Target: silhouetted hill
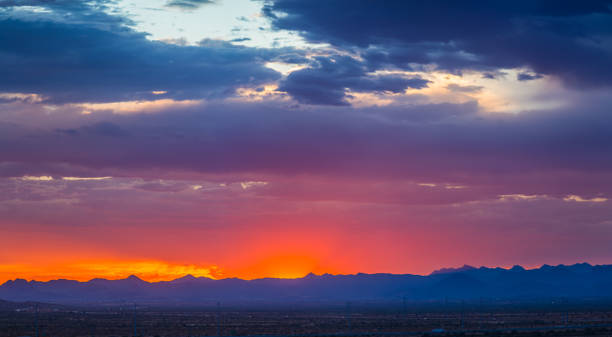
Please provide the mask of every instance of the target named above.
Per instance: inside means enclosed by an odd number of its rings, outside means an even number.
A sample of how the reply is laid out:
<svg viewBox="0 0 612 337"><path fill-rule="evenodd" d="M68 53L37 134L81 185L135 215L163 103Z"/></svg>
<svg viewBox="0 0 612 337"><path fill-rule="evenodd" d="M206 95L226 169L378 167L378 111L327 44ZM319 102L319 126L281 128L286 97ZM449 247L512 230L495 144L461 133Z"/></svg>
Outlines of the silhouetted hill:
<svg viewBox="0 0 612 337"><path fill-rule="evenodd" d="M430 275L444 274L458 272L465 271L469 270L476 269L476 268L467 264L463 266L458 268L442 268L431 273Z"/></svg>
<svg viewBox="0 0 612 337"><path fill-rule="evenodd" d="M403 298L412 301L435 301L446 298L466 300L484 298L521 300L556 298L612 298L612 265L593 266L584 264L551 266L545 265L540 268L527 270L519 266L508 269L465 266L457 269L444 269L426 276L415 275L373 274L339 275L309 275L296 279L280 279L268 278L252 280L243 280L235 278L216 280L188 275L172 281L156 282L146 282L134 276L119 280L94 279L87 282L81 282L61 279L45 282L18 280L8 281L0 287L0 299L12 301L38 301L56 303L112 303L209 304L217 301L243 303L251 302L288 303L359 301L397 301Z"/></svg>

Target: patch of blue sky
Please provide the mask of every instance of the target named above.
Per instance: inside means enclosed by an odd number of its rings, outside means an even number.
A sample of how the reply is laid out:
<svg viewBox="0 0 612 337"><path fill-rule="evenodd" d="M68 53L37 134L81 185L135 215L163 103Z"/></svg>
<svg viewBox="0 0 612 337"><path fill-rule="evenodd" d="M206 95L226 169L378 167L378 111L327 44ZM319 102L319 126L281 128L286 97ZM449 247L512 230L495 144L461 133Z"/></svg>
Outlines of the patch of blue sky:
<svg viewBox="0 0 612 337"><path fill-rule="evenodd" d="M278 31L271 30L269 23L261 14L263 2L248 0L218 0L214 2L190 8L185 8L178 6L168 6L168 0L125 0L114 3L108 10L118 12L132 20L135 24L134 29L148 33L149 39L180 43L195 44L204 39L214 39L228 41L238 44L253 47L307 47L308 45L303 39L294 32Z"/></svg>

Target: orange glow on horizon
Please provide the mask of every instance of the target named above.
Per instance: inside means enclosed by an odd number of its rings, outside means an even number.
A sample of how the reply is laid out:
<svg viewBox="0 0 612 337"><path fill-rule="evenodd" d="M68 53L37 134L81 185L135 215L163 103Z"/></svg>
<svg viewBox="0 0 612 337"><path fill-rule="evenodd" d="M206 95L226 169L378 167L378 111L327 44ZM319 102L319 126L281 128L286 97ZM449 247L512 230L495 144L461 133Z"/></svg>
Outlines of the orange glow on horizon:
<svg viewBox="0 0 612 337"><path fill-rule="evenodd" d="M15 231L7 233L6 240L0 240L5 249L0 254L0 283L17 278L41 281L64 279L87 281L93 278L122 279L134 275L146 281L169 281L188 275L217 279L228 278L254 279L265 278L300 278L312 273L319 275L327 273L332 274L430 272L431 260L413 259L414 255L388 244L399 235L384 227L372 232L366 237L343 226L334 224L345 220L330 216L303 216L288 221L285 215L267 214L254 220L249 219L249 227L236 225L232 230L189 228L180 231L157 224L155 220L147 223L146 236L143 236L143 226L139 224L98 228L67 226L61 232L49 232L41 225L27 225L31 232L40 233L34 236ZM411 250L420 251L425 249L416 242L408 246ZM327 202L326 207L342 209L342 204ZM238 216L236 221L240 223L242 219Z"/></svg>
<svg viewBox="0 0 612 337"><path fill-rule="evenodd" d="M237 231L232 233L230 241L225 241L216 232L200 232L195 229L178 234L164 227L149 227L146 241L135 240L142 235L140 227L125 226L114 231L104 230L82 230L78 228L67 235L56 235L49 233L39 237L23 236L18 233L12 234L13 240L0 240L5 246L7 251L21 251L20 256L0 254L0 283L18 278L29 280L46 281L57 279L67 279L86 281L96 278L123 279L133 275L150 282L169 281L188 275L215 279L230 278L252 279L267 278L300 278L310 273L321 274L332 274L362 271L363 266L354 266L348 258L335 250L345 245L337 239L342 235L332 230L317 228L297 229L297 222L290 227L285 227L279 219L270 218L263 223L256 223L257 231ZM111 241L114 249L102 244L91 244L97 240ZM35 230L43 232L43 227L32 225ZM32 249L20 250L25 244Z"/></svg>
<svg viewBox="0 0 612 337"><path fill-rule="evenodd" d="M235 277L247 280L262 278L300 278L312 272L317 274L334 273L334 270L324 270L318 267L316 259L307 256L290 254L270 257L246 268L242 268L230 271L226 271L214 265L206 266L201 266L190 264L176 264L160 261L151 260L133 261L104 260L43 264L0 264L0 285L8 280L21 279L43 281L66 279L81 281L87 281L97 278L112 279L110 280L124 279L132 275L149 282L170 281L188 275L217 279L230 278Z"/></svg>
<svg viewBox="0 0 612 337"><path fill-rule="evenodd" d="M334 273L337 271L327 268L322 268L319 264L318 259L312 256L308 256L303 254L281 254L269 256L247 267L228 272L237 277L245 279L252 279L269 277L272 278L286 278L290 279L303 277L310 273L320 274L329 273Z"/></svg>
<svg viewBox="0 0 612 337"><path fill-rule="evenodd" d="M17 278L29 280L46 281L57 279L68 279L80 281L87 281L95 278L116 279L123 279L133 275L150 282L167 281L182 277L189 274L195 277L204 277L216 279L221 276L218 266L200 266L189 264L171 264L166 262L150 260L136 261L119 261L113 260L105 261L98 260L94 261L86 261L49 264L42 265L24 264L0 264L0 283Z"/></svg>

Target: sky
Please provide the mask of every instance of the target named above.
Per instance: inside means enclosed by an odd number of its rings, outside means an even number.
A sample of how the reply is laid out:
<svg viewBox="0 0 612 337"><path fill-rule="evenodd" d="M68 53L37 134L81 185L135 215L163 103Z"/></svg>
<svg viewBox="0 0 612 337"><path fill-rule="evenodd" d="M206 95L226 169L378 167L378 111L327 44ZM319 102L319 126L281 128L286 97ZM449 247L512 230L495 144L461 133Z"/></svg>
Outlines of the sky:
<svg viewBox="0 0 612 337"><path fill-rule="evenodd" d="M612 264L612 1L556 1L544 0L492 1L243 0L0 0L0 282L21 277L27 280L121 278L134 274L149 281L170 280L189 274L214 278L301 277L312 271L317 274L390 273L427 274L436 269L463 265L536 267L545 264Z"/></svg>

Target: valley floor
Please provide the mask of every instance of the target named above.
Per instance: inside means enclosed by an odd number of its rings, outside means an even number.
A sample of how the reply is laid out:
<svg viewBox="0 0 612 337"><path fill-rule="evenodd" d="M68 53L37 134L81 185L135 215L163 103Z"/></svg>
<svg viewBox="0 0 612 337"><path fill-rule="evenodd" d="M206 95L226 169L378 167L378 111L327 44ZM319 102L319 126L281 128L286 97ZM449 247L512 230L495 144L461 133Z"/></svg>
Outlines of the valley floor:
<svg viewBox="0 0 612 337"><path fill-rule="evenodd" d="M38 336L56 336L60 337L83 336L245 336L261 335L273 336L403 336L462 336L612 336L612 310L548 311L536 310L446 311L419 312L412 310L285 310L281 311L269 310L254 311L225 309L221 310L169 310L138 308L110 308L78 310L58 309L43 309L37 314L31 306L19 309L0 311L0 336L35 336L38 328Z"/></svg>

